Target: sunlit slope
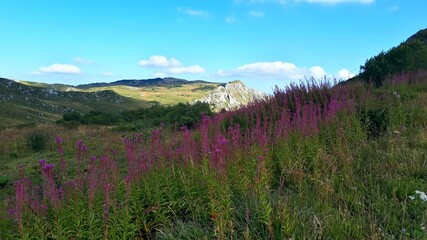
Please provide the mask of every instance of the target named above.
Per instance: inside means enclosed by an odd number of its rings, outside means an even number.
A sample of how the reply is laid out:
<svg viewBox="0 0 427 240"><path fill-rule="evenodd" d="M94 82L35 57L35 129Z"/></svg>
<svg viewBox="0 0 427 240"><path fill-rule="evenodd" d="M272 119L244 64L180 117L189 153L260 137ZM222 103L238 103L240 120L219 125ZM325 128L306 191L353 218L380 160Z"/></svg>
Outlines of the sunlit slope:
<svg viewBox="0 0 427 240"><path fill-rule="evenodd" d="M122 85L112 86L93 87L83 90L86 92L90 92L106 90L110 90L115 92L123 96L131 98L138 100L142 100L151 102L152 101L158 102L165 105L171 105L179 103L192 102L198 99L206 97L206 96L220 85L216 83L189 83L183 84L166 86L162 85L146 86L139 87Z"/></svg>
<svg viewBox="0 0 427 240"><path fill-rule="evenodd" d="M55 121L60 118L64 113L72 111L87 112L91 110L112 111L118 111L134 109L140 107L148 107L150 104L146 102L124 97L112 91L85 92L67 91L59 91L51 88L28 86L12 80L0 78L0 126L3 127L20 125L25 124L35 124Z"/></svg>

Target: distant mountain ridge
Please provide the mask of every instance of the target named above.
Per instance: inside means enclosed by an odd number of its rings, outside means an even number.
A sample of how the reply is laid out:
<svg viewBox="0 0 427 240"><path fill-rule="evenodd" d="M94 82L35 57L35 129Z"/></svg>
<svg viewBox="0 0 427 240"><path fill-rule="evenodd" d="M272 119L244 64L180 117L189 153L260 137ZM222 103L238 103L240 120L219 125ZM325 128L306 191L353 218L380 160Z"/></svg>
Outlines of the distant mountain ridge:
<svg viewBox="0 0 427 240"><path fill-rule="evenodd" d="M247 87L240 81L229 83L216 83L199 80L193 81L175 78L158 78L141 80L131 79L121 80L109 83L97 83L74 86L63 84L52 84L13 80L0 78L0 127L37 123L51 122L60 118L64 113L76 111L86 113L92 110L98 110L110 112L122 111L148 107L156 103L171 105L188 102L193 103L197 101L207 102L211 104L214 111L218 111L223 109L230 110L245 105L261 96L258 92Z"/></svg>
<svg viewBox="0 0 427 240"><path fill-rule="evenodd" d="M76 88L85 89L97 87L118 86L127 86L138 87L161 86L170 86L184 84L207 83L209 84L210 82L200 80L190 81L183 79L176 78L172 78L168 77L169 78L164 78L142 79L125 79L116 81L109 83L98 83L84 84L75 86Z"/></svg>

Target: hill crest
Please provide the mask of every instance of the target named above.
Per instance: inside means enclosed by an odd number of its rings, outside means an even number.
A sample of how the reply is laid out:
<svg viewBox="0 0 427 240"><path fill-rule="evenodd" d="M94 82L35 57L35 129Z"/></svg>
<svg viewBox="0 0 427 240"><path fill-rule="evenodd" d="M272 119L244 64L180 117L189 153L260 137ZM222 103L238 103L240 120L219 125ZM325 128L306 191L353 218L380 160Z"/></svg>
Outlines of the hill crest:
<svg viewBox="0 0 427 240"><path fill-rule="evenodd" d="M108 83L104 82L97 83L85 84L74 86L77 88L83 89L87 89L97 87L123 86L141 87L160 86L170 86L188 84L200 83L215 84L219 84L217 83L210 82L199 80L189 81L184 79L168 77L167 78L163 78L141 79L124 79Z"/></svg>

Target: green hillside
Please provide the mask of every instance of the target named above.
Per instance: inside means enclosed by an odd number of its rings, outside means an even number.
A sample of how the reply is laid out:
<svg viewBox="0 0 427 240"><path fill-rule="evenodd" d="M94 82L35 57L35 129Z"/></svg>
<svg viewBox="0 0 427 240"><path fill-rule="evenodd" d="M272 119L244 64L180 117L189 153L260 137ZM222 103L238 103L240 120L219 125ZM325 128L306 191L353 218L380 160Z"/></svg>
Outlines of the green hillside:
<svg viewBox="0 0 427 240"><path fill-rule="evenodd" d="M48 85L31 84L34 86L25 85L12 80L0 78L0 126L4 127L31 124L47 123L61 118L64 113L75 111L84 112L88 112L94 109L102 111L116 111L129 110L141 107L148 107L150 103L121 96L112 91L81 92L69 91L63 91L57 90L66 88L66 86L60 86L56 85L56 88Z"/></svg>
<svg viewBox="0 0 427 240"><path fill-rule="evenodd" d="M365 64L361 68L361 73L356 78L362 79L365 81L374 83L377 87L382 85L382 83L387 76L393 75L399 73L423 70L427 70L427 28L418 32L396 47L394 47L384 53L384 51L377 55L367 60Z"/></svg>
<svg viewBox="0 0 427 240"><path fill-rule="evenodd" d="M148 132L119 132L93 126L70 130L49 126L41 126L31 129L9 129L0 131L0 150L3 154L0 163L0 239L242 239L301 239L427 239L427 173L426 169L427 149L427 72L420 72L415 74L400 74L386 79L383 86L373 89L370 84L358 82L332 87L327 84L290 86L285 90L277 89L272 97L235 111L219 113L211 117L206 116L191 129L184 127L174 130L163 126ZM30 148L32 142L45 142L47 146L37 151ZM42 140L33 140L32 135L43 136Z"/></svg>
<svg viewBox="0 0 427 240"><path fill-rule="evenodd" d="M427 45L427 29L425 29L418 31L418 32L409 38L408 37L408 41L412 41L417 40L422 42Z"/></svg>
<svg viewBox="0 0 427 240"><path fill-rule="evenodd" d="M29 86L46 88L50 88L59 91L95 92L108 90L113 91L122 96L132 98L139 101L150 102L157 102L163 105L174 105L180 103L187 103L192 102L197 99L204 98L218 86L223 84L198 80L194 81L188 81L183 79L169 78L156 78L154 79L130 80L121 80L109 83L94 83L75 86L60 84L50 84L25 81L18 81L21 83Z"/></svg>
<svg viewBox="0 0 427 240"><path fill-rule="evenodd" d="M117 85L110 86L92 87L84 89L85 92L90 92L106 90L110 90L115 92L123 96L131 98L138 100L149 101L154 101L164 105L173 105L179 103L183 103L192 102L197 99L205 97L213 90L221 84L216 83L198 82L190 82L190 81L184 84L170 85L137 86Z"/></svg>
<svg viewBox="0 0 427 240"><path fill-rule="evenodd" d="M87 113L91 110L106 112L121 112L127 110L132 110L138 108L146 108L152 106L156 103L168 106L176 105L182 103L192 103L199 99L204 99L211 93L218 90L219 86L225 86L227 84L202 81L201 80L189 81L183 79L169 78L154 78L156 79L134 80L121 80L110 83L96 83L74 86L62 84L53 84L25 81L14 81L6 79L1 79L0 84L0 104L2 108L0 111L0 126L5 127L52 122L61 118L62 114L76 111L82 113ZM248 100L256 99L255 91L250 91L241 83L242 87L233 91L242 98L237 100L243 105L247 104ZM217 101L225 101L228 99L224 98ZM218 111L221 109L214 109Z"/></svg>

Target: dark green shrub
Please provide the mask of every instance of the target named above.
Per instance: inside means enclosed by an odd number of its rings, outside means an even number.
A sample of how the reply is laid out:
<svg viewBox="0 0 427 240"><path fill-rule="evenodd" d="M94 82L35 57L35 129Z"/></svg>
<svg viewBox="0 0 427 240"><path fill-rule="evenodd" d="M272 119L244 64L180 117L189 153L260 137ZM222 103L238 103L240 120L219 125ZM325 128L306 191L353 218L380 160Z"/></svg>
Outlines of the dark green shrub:
<svg viewBox="0 0 427 240"><path fill-rule="evenodd" d="M192 105L188 104L180 103L174 106L168 108L166 114L165 118L165 122L173 124L176 123L181 126L185 125L190 128L193 128L196 123L200 120L201 114L208 115L208 116L213 114L210 108L209 104L200 102L198 102Z"/></svg>
<svg viewBox="0 0 427 240"><path fill-rule="evenodd" d="M49 139L49 135L45 132L39 131L33 131L26 134L25 139L27 147L31 150L35 152L38 152L46 150L48 143Z"/></svg>
<svg viewBox="0 0 427 240"><path fill-rule="evenodd" d="M106 125L112 125L117 124L120 120L120 118L118 114L110 113L109 112L95 111L91 110L88 114L84 115L81 121L82 123L87 124Z"/></svg>
<svg viewBox="0 0 427 240"><path fill-rule="evenodd" d="M201 118L202 114L209 116L213 114L208 103L204 103L198 102L194 104L182 103L172 106L164 106L157 104L154 105L149 108L122 112L120 115L121 123L116 129L127 130L137 130L155 128L159 127L161 125L172 127L176 126L180 127L184 125L192 129Z"/></svg>
<svg viewBox="0 0 427 240"><path fill-rule="evenodd" d="M83 117L80 113L76 112L70 112L72 113L67 113L63 115L63 120L66 121L75 121L80 122L83 118Z"/></svg>
<svg viewBox="0 0 427 240"><path fill-rule="evenodd" d="M382 133L386 132L390 124L390 116L388 108L376 107L375 108L367 109L362 109L361 114L361 118L362 122L366 127L368 131L369 136L373 137L377 137L381 135Z"/></svg>

